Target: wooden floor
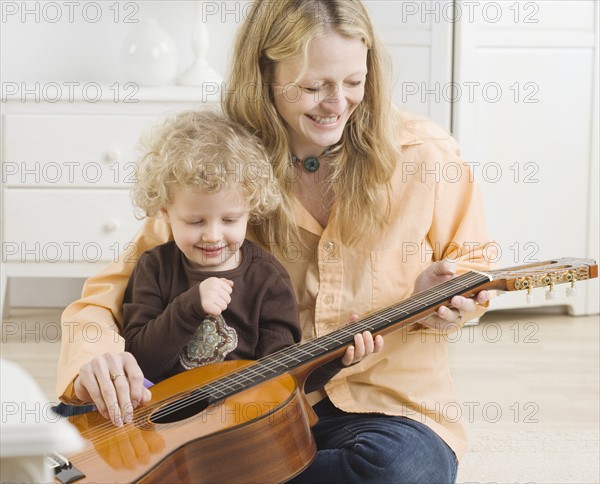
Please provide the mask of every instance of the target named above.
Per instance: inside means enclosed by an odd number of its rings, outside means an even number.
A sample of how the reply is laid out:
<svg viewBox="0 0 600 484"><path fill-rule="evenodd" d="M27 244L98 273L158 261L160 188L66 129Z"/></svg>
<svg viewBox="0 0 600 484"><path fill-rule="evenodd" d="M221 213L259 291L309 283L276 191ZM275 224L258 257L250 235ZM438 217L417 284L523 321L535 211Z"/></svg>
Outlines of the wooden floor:
<svg viewBox="0 0 600 484"><path fill-rule="evenodd" d="M453 376L461 404L442 409L448 416L460 415L468 426L475 429L494 423L496 428L548 430L565 429L599 429L600 316L579 317L529 313L491 312L486 314L479 325L465 328L460 332L447 337ZM17 362L32 375L51 401L56 401L54 386L57 359L60 349L60 310L15 309L4 322L0 347L2 357Z"/></svg>
<svg viewBox="0 0 600 484"><path fill-rule="evenodd" d="M451 366L458 395L462 402L464 422L471 428L489 427L490 422L500 429L529 430L598 430L600 423L599 395L600 391L600 319L599 315L583 317L529 313L491 312L486 314L479 325L463 329L449 345Z"/></svg>
<svg viewBox="0 0 600 484"><path fill-rule="evenodd" d="M31 374L50 401L56 401L55 390L55 384L57 364L61 343L60 315L62 311L58 309L24 309L12 309L4 320L2 326L2 339L0 345L0 356L4 359L11 360L18 364Z"/></svg>

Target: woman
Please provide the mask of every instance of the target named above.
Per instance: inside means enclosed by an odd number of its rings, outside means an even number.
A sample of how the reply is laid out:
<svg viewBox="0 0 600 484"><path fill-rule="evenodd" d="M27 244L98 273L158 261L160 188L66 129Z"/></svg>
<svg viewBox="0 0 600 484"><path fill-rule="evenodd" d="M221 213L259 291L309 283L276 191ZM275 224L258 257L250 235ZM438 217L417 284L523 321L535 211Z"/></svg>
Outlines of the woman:
<svg viewBox="0 0 600 484"><path fill-rule="evenodd" d="M486 235L481 198L453 139L432 123L397 111L392 107L386 59L361 0L285 0L256 2L238 34L224 108L228 116L253 130L264 143L283 191L283 202L273 218L254 228L252 238L273 253L289 271L299 304L304 340L326 334L355 317L386 307L428 287L452 278L456 270L486 269ZM456 401L449 373L446 342L436 331L419 326L387 336L384 350L337 374L319 394L311 394L320 422L313 428L319 451L315 460L296 480L302 482L455 482L457 462L466 449L465 433L455 415L447 417L443 410ZM138 254L170 238L168 227L160 219L147 222L135 241L136 254L114 264L85 284L83 298L69 306L63 315L70 337L63 340L58 387L64 401L79 403L93 401L103 409L123 410L147 402L151 395L142 385L143 375L118 336L123 290ZM432 319L458 327L461 322L482 314L489 295L482 291L473 299L456 297ZM84 329L90 321L100 326L101 342L85 341ZM446 167L459 168L461 176L445 179ZM110 375L127 375L112 381Z"/></svg>

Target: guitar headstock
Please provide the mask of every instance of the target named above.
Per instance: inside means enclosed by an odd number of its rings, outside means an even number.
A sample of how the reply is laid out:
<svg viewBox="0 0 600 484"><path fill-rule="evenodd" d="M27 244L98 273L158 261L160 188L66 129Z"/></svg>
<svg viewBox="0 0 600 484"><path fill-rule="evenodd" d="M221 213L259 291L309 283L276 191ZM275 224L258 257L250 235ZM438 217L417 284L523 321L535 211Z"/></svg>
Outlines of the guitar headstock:
<svg viewBox="0 0 600 484"><path fill-rule="evenodd" d="M592 279L598 277L598 268L596 263L593 259L562 258L558 259L511 267L495 271L485 271L492 278L494 287L506 291L526 290L530 293L533 288L548 287L551 291L554 285L570 283L572 289L577 281Z"/></svg>

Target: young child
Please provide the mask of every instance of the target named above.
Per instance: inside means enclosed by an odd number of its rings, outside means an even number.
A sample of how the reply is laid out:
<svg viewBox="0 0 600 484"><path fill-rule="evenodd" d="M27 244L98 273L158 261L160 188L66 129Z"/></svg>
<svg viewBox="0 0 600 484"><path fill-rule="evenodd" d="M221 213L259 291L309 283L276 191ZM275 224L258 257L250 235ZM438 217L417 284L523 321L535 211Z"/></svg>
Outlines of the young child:
<svg viewBox="0 0 600 484"><path fill-rule="evenodd" d="M270 213L281 200L268 158L259 142L243 128L217 113L206 111L188 111L180 114L163 125L138 165L137 181L132 194L134 204L150 217L163 216L171 226L174 240L146 252L139 258L125 293L123 307L123 333L126 350L134 355L146 377L156 382L185 370L227 359L257 359L300 341L301 333L293 288L287 272L276 259L245 238L247 223L258 221Z"/></svg>

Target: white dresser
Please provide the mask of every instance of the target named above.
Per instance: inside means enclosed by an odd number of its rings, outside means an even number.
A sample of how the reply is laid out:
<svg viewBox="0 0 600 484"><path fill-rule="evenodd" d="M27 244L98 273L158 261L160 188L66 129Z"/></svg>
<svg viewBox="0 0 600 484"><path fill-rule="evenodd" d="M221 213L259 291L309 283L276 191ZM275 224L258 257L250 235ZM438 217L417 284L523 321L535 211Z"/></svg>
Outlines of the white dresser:
<svg viewBox="0 0 600 484"><path fill-rule="evenodd" d="M205 93L209 89L176 87L154 88L140 88L133 84L117 85L82 84L78 86L35 84L18 86L21 91L5 98L2 113L2 263L2 297L3 303L12 278L85 278L97 272L122 252L141 224L135 217L129 190L135 179L135 161L140 152L136 147L142 133L169 113L200 107L219 107L219 95ZM43 290L52 291L52 285L46 285Z"/></svg>

